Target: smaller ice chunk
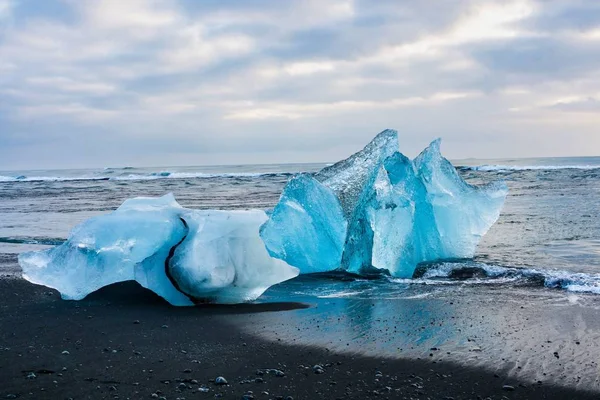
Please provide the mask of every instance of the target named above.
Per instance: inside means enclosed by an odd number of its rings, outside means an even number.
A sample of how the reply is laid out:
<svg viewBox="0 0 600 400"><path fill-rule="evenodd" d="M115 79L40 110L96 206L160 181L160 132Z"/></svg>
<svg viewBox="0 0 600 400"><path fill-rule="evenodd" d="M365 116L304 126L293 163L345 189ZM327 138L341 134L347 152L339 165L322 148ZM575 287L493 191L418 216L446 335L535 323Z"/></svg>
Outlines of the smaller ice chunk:
<svg viewBox="0 0 600 400"><path fill-rule="evenodd" d="M412 162L399 152L397 133L386 129L361 151L345 160L324 169L314 176L321 186L309 177L303 177L289 184L270 218L263 228L262 236L271 254L300 267L302 273L321 272L339 268L357 274L367 273L375 269L386 270L395 277L412 278L418 263L460 258L472 258L481 238L497 220L507 194L505 183L495 183L478 187L466 183L449 161L441 156L439 140L435 141ZM315 250L325 234L340 226L345 227L336 231L334 252L327 250L317 254ZM341 249L341 261L338 266L338 249ZM318 196L307 196L306 193L322 193ZM335 196L339 201L341 212L336 206ZM339 246L344 231L343 246ZM300 188L296 194L294 184Z"/></svg>
<svg viewBox="0 0 600 400"><path fill-rule="evenodd" d="M134 279L134 267L158 252L166 251L184 236L184 229L174 216L172 208L180 208L171 194L158 199L141 198L125 201L121 207L111 214L94 217L77 226L64 244L47 250L23 253L18 258L23 271L23 277L31 282L44 285L58 290L65 299L80 300L90 293L110 284Z"/></svg>
<svg viewBox="0 0 600 400"><path fill-rule="evenodd" d="M267 215L262 210L234 211L212 211L189 211L182 217L187 223L189 231L188 235L176 249L169 263L170 273L181 291L196 299L224 304L239 303L256 299L270 286L295 277L300 273L297 269L278 259L270 257L259 235L259 227L267 221Z"/></svg>
<svg viewBox="0 0 600 400"><path fill-rule="evenodd" d="M436 139L414 161L418 177L423 183L427 192L426 200L432 207L433 221L420 220L419 224L435 224L439 238L438 248L430 250L426 260L458 258L472 258L481 238L498 219L506 197L508 193L508 187L502 182L494 182L490 184L478 187L469 184L462 179L452 164L440 154L441 139Z"/></svg>
<svg viewBox="0 0 600 400"><path fill-rule="evenodd" d="M200 301L232 303L254 300L270 286L297 275L299 270L269 256L259 236L259 228L268 219L264 211L194 211L182 208L171 194L158 198L138 198L127 200L114 212L89 219L76 227L64 244L47 250L24 253L19 256L24 278L34 283L57 289L65 299L79 300L104 286L133 279L164 298L173 305L188 306Z"/></svg>
<svg viewBox="0 0 600 400"><path fill-rule="evenodd" d="M299 174L290 180L284 189L279 202L272 212L269 219L260 229L260 234L271 256L284 260L291 265L299 268L302 273L310 273L330 271L340 267L342 252L347 230L347 222L345 218L339 201L332 190L318 181L308 174Z"/></svg>

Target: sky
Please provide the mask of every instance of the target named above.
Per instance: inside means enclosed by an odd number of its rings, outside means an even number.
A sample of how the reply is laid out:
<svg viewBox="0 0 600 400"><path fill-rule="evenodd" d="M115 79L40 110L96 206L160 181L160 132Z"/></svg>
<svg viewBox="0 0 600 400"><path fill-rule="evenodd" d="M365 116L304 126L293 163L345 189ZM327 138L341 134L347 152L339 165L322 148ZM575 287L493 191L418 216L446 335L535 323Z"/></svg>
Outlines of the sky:
<svg viewBox="0 0 600 400"><path fill-rule="evenodd" d="M336 161L361 148L380 131L389 127L399 131L401 151L412 158L437 136L443 139L442 151L449 159L600 155L600 2L596 0L518 1L454 0L409 1L389 0L0 0L0 169L70 168L81 167L233 164Z"/></svg>

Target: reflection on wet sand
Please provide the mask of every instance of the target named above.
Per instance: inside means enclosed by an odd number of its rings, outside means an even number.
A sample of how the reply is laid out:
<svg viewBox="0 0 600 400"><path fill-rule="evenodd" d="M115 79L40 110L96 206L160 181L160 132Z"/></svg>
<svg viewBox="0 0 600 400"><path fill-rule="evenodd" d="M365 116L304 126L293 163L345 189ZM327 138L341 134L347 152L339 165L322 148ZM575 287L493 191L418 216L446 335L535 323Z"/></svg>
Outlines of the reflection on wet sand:
<svg viewBox="0 0 600 400"><path fill-rule="evenodd" d="M540 288L525 287L520 289L489 285L405 286L391 287L383 282L342 282L304 277L274 288L268 292L265 301L275 298L308 303L310 308L280 313L267 313L255 316L245 329L262 337L292 344L313 345L334 351L394 358L428 359L433 362L448 361L462 365L479 367L533 383L540 381L568 387L577 387L589 390L600 390L599 369L600 347L600 303L594 295L577 295Z"/></svg>

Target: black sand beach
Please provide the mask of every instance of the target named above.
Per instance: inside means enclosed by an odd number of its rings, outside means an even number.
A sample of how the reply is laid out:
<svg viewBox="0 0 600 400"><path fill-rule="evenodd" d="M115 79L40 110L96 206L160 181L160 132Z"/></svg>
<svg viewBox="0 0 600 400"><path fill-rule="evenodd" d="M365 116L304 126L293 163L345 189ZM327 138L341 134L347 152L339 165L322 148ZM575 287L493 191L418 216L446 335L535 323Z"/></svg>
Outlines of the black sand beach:
<svg viewBox="0 0 600 400"><path fill-rule="evenodd" d="M309 306L301 303L272 303L231 306L203 306L191 308L175 308L133 283L118 284L104 289L79 302L61 300L57 292L16 278L0 279L0 398L47 399L136 399L149 398L182 399L205 399L219 397L229 399L475 399L598 399L597 393L554 386L552 382L534 383L519 381L505 374L493 373L481 368L469 368L450 362L369 357L332 351L327 349L265 340L240 330L237 323L243 318L245 324L266 313L284 322L287 314ZM225 377L227 384L218 386L214 381L219 376Z"/></svg>

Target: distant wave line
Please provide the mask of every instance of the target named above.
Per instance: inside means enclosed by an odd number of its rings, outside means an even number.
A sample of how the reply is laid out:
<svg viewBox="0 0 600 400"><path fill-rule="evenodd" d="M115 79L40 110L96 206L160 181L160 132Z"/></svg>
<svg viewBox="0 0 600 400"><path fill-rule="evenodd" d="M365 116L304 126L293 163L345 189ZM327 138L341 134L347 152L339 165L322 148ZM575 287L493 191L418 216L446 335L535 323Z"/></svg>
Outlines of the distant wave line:
<svg viewBox="0 0 600 400"><path fill-rule="evenodd" d="M147 174L132 174L120 176L74 176L70 177L52 176L0 176L0 182L55 182L78 181L138 181L164 179L198 179L221 178L250 178L266 176L280 176L284 177L293 175L292 173L284 172L248 173L196 173L174 172L163 171Z"/></svg>
<svg viewBox="0 0 600 400"><path fill-rule="evenodd" d="M67 239L58 238L36 237L0 237L0 243L17 244L23 244L46 245L55 246L63 244Z"/></svg>
<svg viewBox="0 0 600 400"><path fill-rule="evenodd" d="M457 168L463 169L484 172L509 171L517 171L540 170L593 170L600 169L600 165L538 165L521 166L517 165L510 166L508 165L482 165L478 166L461 166Z"/></svg>

